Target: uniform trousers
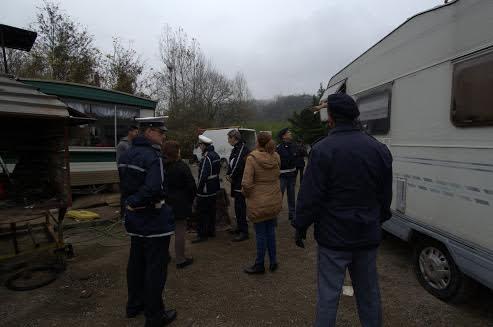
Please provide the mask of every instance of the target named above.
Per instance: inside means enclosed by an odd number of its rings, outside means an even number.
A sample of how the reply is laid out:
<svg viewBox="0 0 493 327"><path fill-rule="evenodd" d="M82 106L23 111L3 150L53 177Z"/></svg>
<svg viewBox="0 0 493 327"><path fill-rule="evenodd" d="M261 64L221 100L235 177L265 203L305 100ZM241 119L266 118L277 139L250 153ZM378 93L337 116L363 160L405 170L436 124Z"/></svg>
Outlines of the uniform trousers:
<svg viewBox="0 0 493 327"><path fill-rule="evenodd" d="M336 319L337 311L340 295L344 280L346 269L350 270L349 271L356 300L361 325L365 327L380 327L382 323L381 303L376 264L377 252L377 248L351 251L338 251L319 246L318 249L318 293L317 304L316 327L331 327L336 326Z"/></svg>
<svg viewBox="0 0 493 327"><path fill-rule="evenodd" d="M243 233L248 234L248 225L246 217L246 201L244 195L240 192L234 192L234 202L235 214L237 222L237 230Z"/></svg>
<svg viewBox="0 0 493 327"><path fill-rule="evenodd" d="M127 314L135 314L143 310L147 320L159 319L164 314L164 305L162 295L165 286L167 275L167 267L169 260L169 250L170 236L160 237L144 237L132 236L129 259L127 269L128 302L127 303Z"/></svg>
<svg viewBox="0 0 493 327"><path fill-rule="evenodd" d="M198 236L201 238L206 238L210 236L212 237L215 236L216 228L215 229L216 221L216 195L206 197L202 197L198 196L197 199L198 225Z"/></svg>
<svg viewBox="0 0 493 327"><path fill-rule="evenodd" d="M280 177L280 185L281 191L284 197L284 194L286 190L287 192L288 210L289 220L293 221L295 214L295 194L296 174L294 173L290 173L286 174L282 174Z"/></svg>

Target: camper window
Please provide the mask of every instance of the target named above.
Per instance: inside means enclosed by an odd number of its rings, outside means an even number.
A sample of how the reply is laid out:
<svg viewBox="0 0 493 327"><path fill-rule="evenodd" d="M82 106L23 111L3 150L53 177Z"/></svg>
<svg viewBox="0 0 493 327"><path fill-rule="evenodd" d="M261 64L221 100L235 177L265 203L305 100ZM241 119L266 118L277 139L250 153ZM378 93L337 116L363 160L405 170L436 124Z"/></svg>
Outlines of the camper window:
<svg viewBox="0 0 493 327"><path fill-rule="evenodd" d="M93 124L71 127L70 132L70 146L86 146L109 147L115 146L115 104L97 103L87 103L69 99L64 99L64 102L74 109L84 113L89 116L97 119ZM117 104L116 107L116 122L117 142L122 138L126 136L128 131L128 127L135 124L135 117L139 117L140 113L139 108L131 107Z"/></svg>
<svg viewBox="0 0 493 327"><path fill-rule="evenodd" d="M360 121L370 135L383 135L388 133L390 129L390 101L391 93L390 88L381 88L362 94L357 97L357 102L360 112Z"/></svg>
<svg viewBox="0 0 493 327"><path fill-rule="evenodd" d="M451 114L452 122L458 126L476 126L493 125L493 53L489 53L469 60L456 63L454 67L453 94Z"/></svg>

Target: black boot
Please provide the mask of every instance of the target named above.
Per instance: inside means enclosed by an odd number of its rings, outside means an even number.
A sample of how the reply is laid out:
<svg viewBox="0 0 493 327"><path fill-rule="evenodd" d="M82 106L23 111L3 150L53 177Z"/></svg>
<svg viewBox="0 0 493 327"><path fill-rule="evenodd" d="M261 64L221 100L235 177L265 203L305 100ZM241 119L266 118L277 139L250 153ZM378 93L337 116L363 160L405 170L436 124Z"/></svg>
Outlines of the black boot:
<svg viewBox="0 0 493 327"><path fill-rule="evenodd" d="M195 244L198 243L204 242L207 241L207 237L202 237L198 236L197 238L191 241L191 243Z"/></svg>
<svg viewBox="0 0 493 327"><path fill-rule="evenodd" d="M273 263L271 263L269 267L269 270L272 272L276 271L278 268L278 264L276 263L271 264Z"/></svg>
<svg viewBox="0 0 493 327"><path fill-rule="evenodd" d="M126 314L127 318L134 318L143 313L144 309L144 306L133 309L127 309Z"/></svg>
<svg viewBox="0 0 493 327"><path fill-rule="evenodd" d="M162 316L156 319L146 319L145 326L146 327L160 327L165 326L169 324L175 320L177 316L177 312L174 310L168 310L164 312Z"/></svg>
<svg viewBox="0 0 493 327"><path fill-rule="evenodd" d="M248 267L244 269L244 272L248 274L261 274L265 273L265 269L263 265L255 264L252 266Z"/></svg>
<svg viewBox="0 0 493 327"><path fill-rule="evenodd" d="M247 233L241 232L231 241L236 242L240 242L246 240L250 239L249 238L249 235Z"/></svg>
<svg viewBox="0 0 493 327"><path fill-rule="evenodd" d="M176 266L178 269L182 269L192 264L193 262L193 258L185 258L185 261L180 263L177 263Z"/></svg>

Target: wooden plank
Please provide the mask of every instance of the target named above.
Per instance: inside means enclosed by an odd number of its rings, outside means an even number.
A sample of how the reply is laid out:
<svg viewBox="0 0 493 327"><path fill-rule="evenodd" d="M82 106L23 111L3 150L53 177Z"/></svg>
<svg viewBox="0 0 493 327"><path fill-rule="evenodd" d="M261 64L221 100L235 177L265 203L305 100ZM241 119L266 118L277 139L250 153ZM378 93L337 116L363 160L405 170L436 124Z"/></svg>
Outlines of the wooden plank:
<svg viewBox="0 0 493 327"><path fill-rule="evenodd" d="M70 172L70 178L71 186L97 185L100 184L108 184L119 183L119 178L118 171L114 170L108 171L101 171L79 172Z"/></svg>

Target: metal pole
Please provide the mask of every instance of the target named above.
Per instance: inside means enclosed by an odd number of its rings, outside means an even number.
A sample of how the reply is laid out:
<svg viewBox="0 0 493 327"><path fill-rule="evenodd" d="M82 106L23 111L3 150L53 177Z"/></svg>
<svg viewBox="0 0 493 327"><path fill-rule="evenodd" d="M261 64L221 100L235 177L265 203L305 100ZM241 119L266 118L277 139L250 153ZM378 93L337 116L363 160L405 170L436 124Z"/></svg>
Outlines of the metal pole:
<svg viewBox="0 0 493 327"><path fill-rule="evenodd" d="M0 34L0 40L2 48L3 56L4 66L5 74L8 74L8 70L6 54L5 50L4 35L3 31L1 31Z"/></svg>
<svg viewBox="0 0 493 327"><path fill-rule="evenodd" d="M117 136L117 106L115 103L114 110L114 145L116 149L118 143Z"/></svg>

